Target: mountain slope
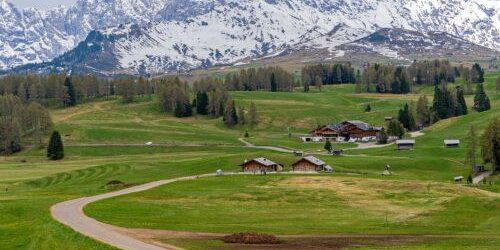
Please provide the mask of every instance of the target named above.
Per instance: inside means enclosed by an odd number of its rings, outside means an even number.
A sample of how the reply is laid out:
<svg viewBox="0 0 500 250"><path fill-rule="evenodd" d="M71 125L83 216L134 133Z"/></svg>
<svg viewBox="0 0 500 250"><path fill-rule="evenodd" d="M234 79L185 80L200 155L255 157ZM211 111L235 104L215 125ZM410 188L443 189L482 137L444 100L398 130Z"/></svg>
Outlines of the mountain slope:
<svg viewBox="0 0 500 250"><path fill-rule="evenodd" d="M87 62L107 58L112 61L103 63L109 66L110 70L133 72L147 72L152 73L182 70L219 64L230 64L243 59L275 55L292 48L299 47L334 50L336 46L353 42L384 28L396 28L428 34L432 32L444 32L496 50L500 48L500 1L458 0L447 1L427 0L406 1L402 0L202 0L195 1L175 0L81 0L68 9L56 9L45 12L31 9L19 11L2 0L0 10L10 14L1 16L0 23L6 23L18 20L23 23L31 15L33 20L17 30L9 29L4 32L18 36L0 36L0 68L9 68L31 62L48 61L69 50L85 39L90 31L97 29L106 41L106 56L93 55L89 58L72 58L65 62L60 58L55 60L58 64L86 66ZM46 30L35 32L31 38L27 36L39 22L45 23ZM83 49L80 43L78 50ZM80 53L68 52L75 55Z"/></svg>

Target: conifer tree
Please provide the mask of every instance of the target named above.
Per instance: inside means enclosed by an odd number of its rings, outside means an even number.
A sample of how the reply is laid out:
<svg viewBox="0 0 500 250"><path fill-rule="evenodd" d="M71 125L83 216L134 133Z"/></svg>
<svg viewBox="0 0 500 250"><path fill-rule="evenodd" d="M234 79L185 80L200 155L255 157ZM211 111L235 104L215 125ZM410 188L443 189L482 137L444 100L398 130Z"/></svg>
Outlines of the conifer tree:
<svg viewBox="0 0 500 250"><path fill-rule="evenodd" d="M224 109L224 115L223 119L224 123L227 127L234 127L237 123L238 125L238 120L237 113L234 101L230 98L229 98Z"/></svg>
<svg viewBox="0 0 500 250"><path fill-rule="evenodd" d="M76 104L76 96L73 84L70 76L67 76L65 80L64 85L66 87L68 96L67 105L68 106L75 106Z"/></svg>
<svg viewBox="0 0 500 250"><path fill-rule="evenodd" d="M184 111L184 106L182 102L178 100L179 101L176 101L174 109L174 116L180 118L181 116L182 118L184 113L183 109Z"/></svg>
<svg viewBox="0 0 500 250"><path fill-rule="evenodd" d="M466 115L468 113L467 109L467 105L464 96L464 92L461 87L457 87L456 90L456 99L457 97L456 110L455 115L458 116Z"/></svg>
<svg viewBox="0 0 500 250"><path fill-rule="evenodd" d="M333 147L330 141L328 140L326 140L324 147L324 149L330 153L332 152L333 148Z"/></svg>
<svg viewBox="0 0 500 250"><path fill-rule="evenodd" d="M58 131L54 131L51 136L47 150L47 157L51 160L60 160L64 158L64 149L62 140L60 135Z"/></svg>
<svg viewBox="0 0 500 250"><path fill-rule="evenodd" d="M445 85L443 83L442 89L437 86L436 84L435 89L433 104L433 111L435 111L437 115L440 119L444 119L449 118L449 95Z"/></svg>
<svg viewBox="0 0 500 250"><path fill-rule="evenodd" d="M271 75L270 81L271 89L272 92L276 92L278 88L276 80L276 76L274 72Z"/></svg>
<svg viewBox="0 0 500 250"><path fill-rule="evenodd" d="M478 84L476 89L476 93L474 99L474 107L472 108L478 112L483 112L488 110L491 108L490 103L490 101L484 90L483 84Z"/></svg>
<svg viewBox="0 0 500 250"><path fill-rule="evenodd" d="M475 63L472 68L472 82L475 83L483 83L484 81L484 71L481 66L477 63Z"/></svg>
<svg viewBox="0 0 500 250"><path fill-rule="evenodd" d="M207 92L203 91L204 92L199 91L198 93L197 91L196 102L196 112L201 115L207 115L208 113L208 107L209 103L208 96Z"/></svg>
<svg viewBox="0 0 500 250"><path fill-rule="evenodd" d="M413 113L411 112L408 104L405 104L404 109L400 110L399 112L398 119L404 127L410 131L411 131L415 130L416 126L415 120L413 116Z"/></svg>

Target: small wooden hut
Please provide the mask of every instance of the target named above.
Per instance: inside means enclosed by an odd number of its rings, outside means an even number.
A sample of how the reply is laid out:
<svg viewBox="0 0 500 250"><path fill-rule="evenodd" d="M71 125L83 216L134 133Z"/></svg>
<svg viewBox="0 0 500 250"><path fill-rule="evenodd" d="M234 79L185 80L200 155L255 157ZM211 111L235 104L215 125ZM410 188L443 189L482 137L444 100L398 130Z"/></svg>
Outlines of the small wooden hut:
<svg viewBox="0 0 500 250"><path fill-rule="evenodd" d="M293 164L292 163L292 167L293 171L304 172L316 172L323 171L326 164L325 162L313 156L307 156L302 158Z"/></svg>
<svg viewBox="0 0 500 250"><path fill-rule="evenodd" d="M259 172L275 172L280 171L282 170L282 166L272 161L265 158L256 158L249 161L246 161L240 165L242 167L242 171L245 172L254 172L252 173Z"/></svg>
<svg viewBox="0 0 500 250"><path fill-rule="evenodd" d="M396 143L398 150L413 150L415 146L415 140L397 140Z"/></svg>

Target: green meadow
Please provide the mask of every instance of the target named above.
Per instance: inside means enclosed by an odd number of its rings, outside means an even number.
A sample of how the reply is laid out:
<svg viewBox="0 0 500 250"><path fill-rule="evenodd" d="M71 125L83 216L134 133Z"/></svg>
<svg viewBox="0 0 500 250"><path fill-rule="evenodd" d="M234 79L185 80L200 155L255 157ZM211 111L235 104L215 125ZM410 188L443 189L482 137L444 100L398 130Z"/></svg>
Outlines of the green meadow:
<svg viewBox="0 0 500 250"><path fill-rule="evenodd" d="M463 164L465 146L449 150L443 147L443 139L464 139L470 125L476 125L481 131L490 120L500 116L500 94L494 90L494 81L499 74L488 74L486 90L491 100L492 110L442 121L424 130L414 151L398 152L393 145L382 148L346 151L346 156L319 156L336 169L335 174L294 176L229 176L174 183L144 192L94 203L84 210L87 214L101 221L124 227L226 233L253 231L284 235L303 234L426 234L449 235L458 239L420 242L404 245L409 249L452 249L455 244L493 250L499 242L500 215L496 212L500 204L498 176L490 177L494 182L471 187L451 182L454 176L470 174L470 168ZM256 145L286 147L317 154L324 144L301 144L297 137L322 124L358 119L377 125L384 125L384 116L396 116L398 110L408 101L416 101L422 92L432 98L432 87L419 89L419 94L395 95L355 94L353 85L325 86L321 91L314 90L308 93L231 92L238 106L249 106L250 101L255 102L261 123L255 127L224 128L222 121L199 117L180 119L161 113L154 99L141 98L131 104L124 104L117 98L86 103L73 108L52 110L55 126L64 138L66 159L56 162L47 161L44 148L31 147L16 155L0 157L0 245L2 249L112 249L79 234L54 221L48 209L57 202L111 191L105 184L116 179L131 186L162 179L214 172L218 169L237 171L242 160L263 156L289 167L298 158L289 154L248 148L239 140L247 129L251 135L246 140ZM167 239L189 249L202 249L204 245L224 248L223 242ZM386 178L380 175L388 163L394 175ZM333 144L338 148L353 148L352 144ZM363 108L369 103L374 111L366 113ZM472 105L472 96L467 96L469 110ZM143 144L150 141L157 145L149 147Z"/></svg>

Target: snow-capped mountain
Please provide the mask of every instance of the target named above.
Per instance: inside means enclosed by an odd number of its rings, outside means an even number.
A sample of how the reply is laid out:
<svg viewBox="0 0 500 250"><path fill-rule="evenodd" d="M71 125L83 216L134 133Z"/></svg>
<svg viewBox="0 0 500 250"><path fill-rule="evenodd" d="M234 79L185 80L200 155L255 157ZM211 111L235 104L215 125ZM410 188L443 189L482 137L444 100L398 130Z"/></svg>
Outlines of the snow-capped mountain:
<svg viewBox="0 0 500 250"><path fill-rule="evenodd" d="M399 29L426 34L436 33L449 34L450 38L463 39L489 48L493 51L500 51L500 0L271 0L79 0L74 6L43 11L32 9L19 10L4 0L0 0L0 69L6 69L25 64L54 61L43 65L87 68L134 73L158 73L168 71L184 70L220 64L230 64L244 59L276 55L292 49L305 48L340 50L338 46L351 43L385 28Z"/></svg>

